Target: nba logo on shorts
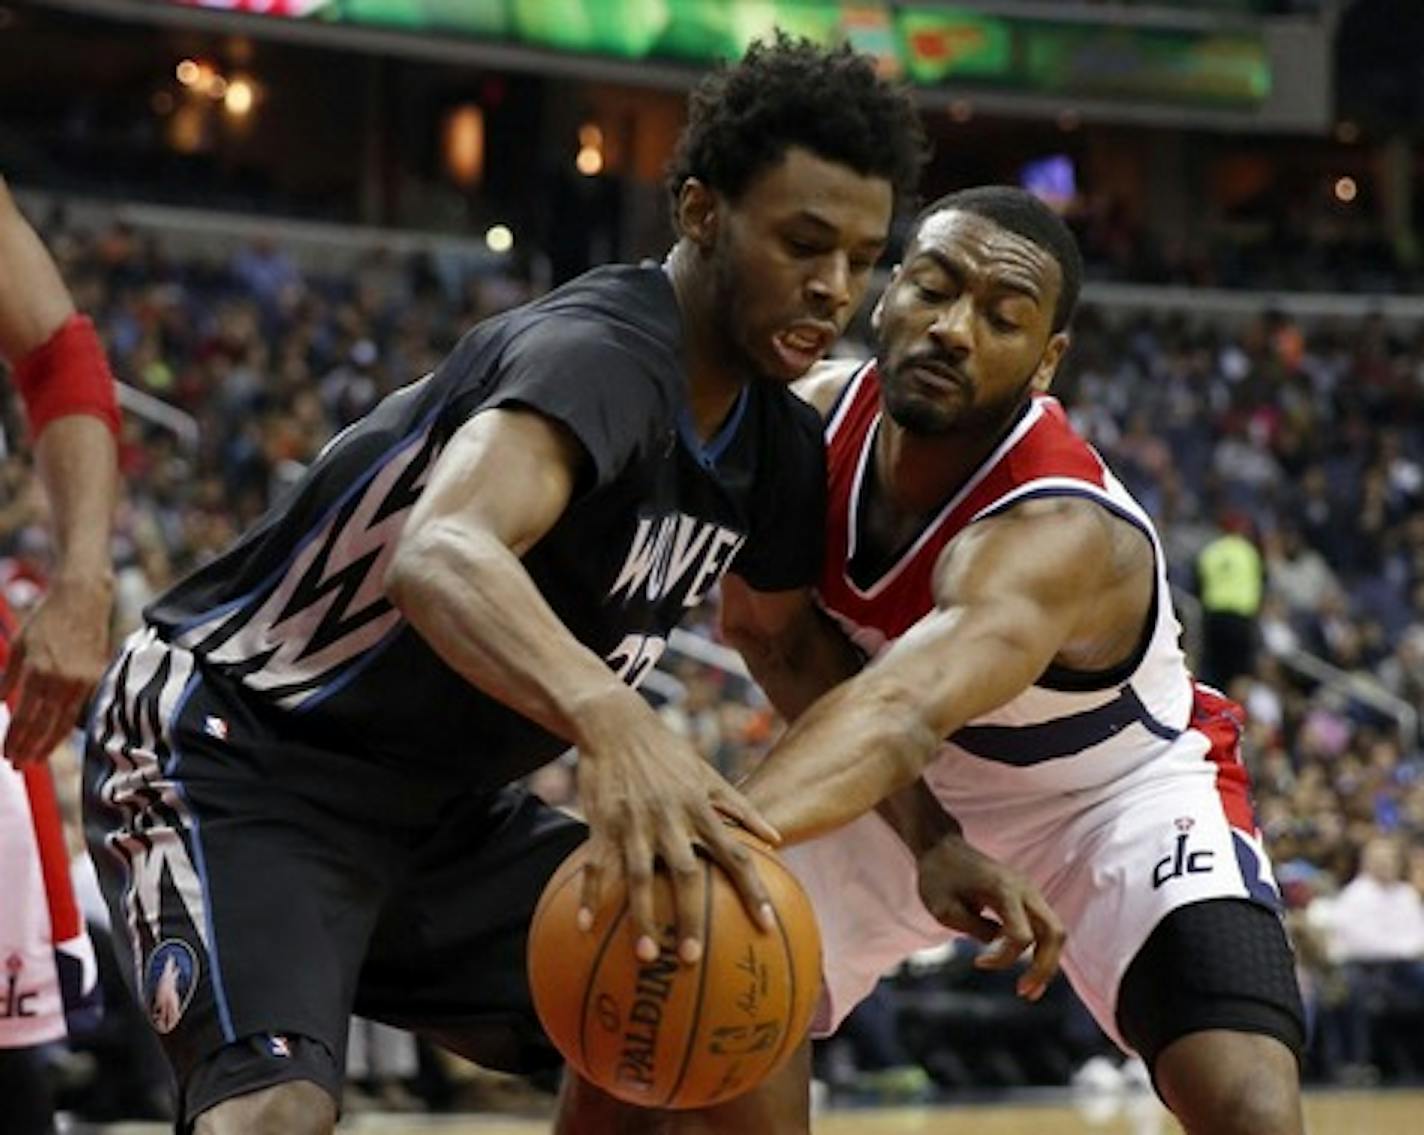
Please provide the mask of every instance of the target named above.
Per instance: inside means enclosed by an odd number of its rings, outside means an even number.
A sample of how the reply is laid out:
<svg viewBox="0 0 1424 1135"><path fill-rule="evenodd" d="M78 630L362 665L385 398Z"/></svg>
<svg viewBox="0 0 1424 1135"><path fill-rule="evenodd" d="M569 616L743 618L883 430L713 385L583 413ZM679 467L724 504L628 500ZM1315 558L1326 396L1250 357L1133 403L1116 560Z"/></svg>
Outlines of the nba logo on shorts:
<svg viewBox="0 0 1424 1135"><path fill-rule="evenodd" d="M145 1002L150 1022L157 1032L165 1035L175 1028L191 1000L197 984L198 970L197 958L192 948L184 941L170 939L159 943L150 956L146 967Z"/></svg>

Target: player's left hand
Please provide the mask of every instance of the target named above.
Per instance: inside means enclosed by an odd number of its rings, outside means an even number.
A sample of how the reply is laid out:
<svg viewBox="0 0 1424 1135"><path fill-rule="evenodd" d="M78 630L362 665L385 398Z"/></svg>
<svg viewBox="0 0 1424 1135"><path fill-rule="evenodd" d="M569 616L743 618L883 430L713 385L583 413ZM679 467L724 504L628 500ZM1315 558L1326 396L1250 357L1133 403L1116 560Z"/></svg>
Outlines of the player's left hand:
<svg viewBox="0 0 1424 1135"><path fill-rule="evenodd" d="M47 758L75 725L82 706L107 665L112 585L107 577L73 578L57 577L13 642L8 665L0 682L0 698L11 701L11 718L4 742L4 756L17 768Z"/></svg>
<svg viewBox="0 0 1424 1135"><path fill-rule="evenodd" d="M959 834L947 835L919 857L919 894L927 910L941 923L987 944L974 961L977 968L1001 970L1011 967L1026 950L1033 948L1032 962L1018 980L1017 993L1029 1001L1039 1000L1056 971L1067 934L1062 924L1034 884L1019 873L976 850Z"/></svg>

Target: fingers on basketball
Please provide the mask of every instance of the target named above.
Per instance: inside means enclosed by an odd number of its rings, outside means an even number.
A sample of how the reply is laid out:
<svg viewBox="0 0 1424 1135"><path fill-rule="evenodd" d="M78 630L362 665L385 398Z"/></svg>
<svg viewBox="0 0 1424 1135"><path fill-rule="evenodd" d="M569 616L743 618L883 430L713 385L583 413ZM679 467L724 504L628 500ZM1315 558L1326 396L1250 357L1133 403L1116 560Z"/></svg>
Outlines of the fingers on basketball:
<svg viewBox="0 0 1424 1135"><path fill-rule="evenodd" d="M752 1088L790 1057L806 1034L821 989L820 946L813 910L801 887L771 851L746 840L776 919L772 931L759 928L730 877L705 854L696 857L702 883L704 939L701 956L691 964L678 957L678 908L669 872L659 869L652 878L653 920L658 930L658 957L642 962L633 952L634 925L624 887L606 887L588 933L577 929L578 879L587 845L575 851L550 880L533 916L527 962L535 1005L549 1037L576 1071L611 1095L640 1106L679 1109L704 1107L725 1101Z"/></svg>

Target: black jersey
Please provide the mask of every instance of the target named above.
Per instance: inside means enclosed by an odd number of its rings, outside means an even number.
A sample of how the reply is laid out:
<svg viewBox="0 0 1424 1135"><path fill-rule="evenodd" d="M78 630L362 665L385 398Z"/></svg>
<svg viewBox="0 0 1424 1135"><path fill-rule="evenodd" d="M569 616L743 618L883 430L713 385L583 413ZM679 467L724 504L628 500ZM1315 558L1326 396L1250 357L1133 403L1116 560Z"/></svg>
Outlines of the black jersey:
<svg viewBox="0 0 1424 1135"><path fill-rule="evenodd" d="M762 591L808 586L817 575L823 542L824 456L817 416L782 386L757 380L745 388L720 435L703 445L689 426L679 312L670 282L659 267L599 268L523 308L487 320L469 332L433 374L391 395L330 443L288 497L224 554L167 591L145 613L161 637L194 653L207 677L237 684L245 699L323 749L462 772L475 784L501 784L532 770L566 745L472 686L438 657L383 594L382 582L402 529L443 445L472 414L502 405L530 408L564 424L587 450L589 472L564 515L522 561L543 596L574 635L635 686L656 662L671 628L731 569Z"/></svg>

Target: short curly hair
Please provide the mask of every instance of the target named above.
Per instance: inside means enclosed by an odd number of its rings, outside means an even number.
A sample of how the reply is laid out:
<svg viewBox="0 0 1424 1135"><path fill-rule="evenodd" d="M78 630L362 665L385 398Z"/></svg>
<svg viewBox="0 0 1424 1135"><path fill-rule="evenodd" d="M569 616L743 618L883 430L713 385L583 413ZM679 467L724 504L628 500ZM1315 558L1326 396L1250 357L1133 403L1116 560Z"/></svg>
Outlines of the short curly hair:
<svg viewBox="0 0 1424 1135"><path fill-rule="evenodd" d="M790 147L801 146L823 159L845 165L862 175L886 178L893 186L897 210L912 202L928 151L922 124L906 90L877 76L872 59L844 45L828 50L778 31L771 42L753 41L740 63L718 68L702 79L689 98L689 119L670 162L666 183L674 205L687 178L694 177L735 201L759 174L779 162Z"/></svg>

